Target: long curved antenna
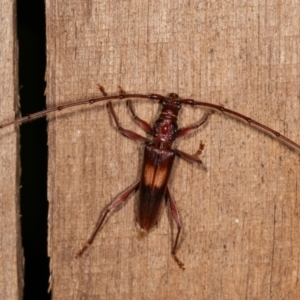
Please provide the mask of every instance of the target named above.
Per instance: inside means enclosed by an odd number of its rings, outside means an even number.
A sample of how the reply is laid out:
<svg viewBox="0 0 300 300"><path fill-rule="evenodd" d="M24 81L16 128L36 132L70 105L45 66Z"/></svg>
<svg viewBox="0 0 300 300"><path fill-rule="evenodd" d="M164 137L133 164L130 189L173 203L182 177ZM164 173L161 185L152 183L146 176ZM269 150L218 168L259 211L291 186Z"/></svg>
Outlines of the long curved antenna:
<svg viewBox="0 0 300 300"><path fill-rule="evenodd" d="M197 101L190 99L183 99L180 101L184 104L192 105L193 106L197 106L208 107L218 111L232 115L244 120L250 125L252 124L258 127L263 129L268 132L272 134L277 138L282 140L287 143L297 148L298 149L300 149L300 145L278 132L267 126L259 122L254 120L249 117L232 110L228 109L223 106L209 103L205 102Z"/></svg>
<svg viewBox="0 0 300 300"><path fill-rule="evenodd" d="M100 85L99 87L104 96L102 97L87 100L83 100L70 103L64 104L38 112L30 114L15 120L1 124L0 129L6 127L10 125L17 124L41 117L51 112L60 111L64 109L81 105L93 104L99 102L109 100L120 100L130 98L140 98L160 101L169 97L167 97L157 94L125 94L123 90L120 87L120 94L118 95L108 96L104 90ZM189 105L196 106L208 107L221 112L229 114L244 120L250 125L252 124L272 134L277 138L293 146L298 149L300 149L300 145L278 132L267 126L244 115L232 110L228 109L221 105L218 105L206 102L196 101L192 99L180 99L181 103Z"/></svg>
<svg viewBox="0 0 300 300"><path fill-rule="evenodd" d="M114 100L118 99L120 100L128 98L143 98L150 99L151 95L137 94L119 94L121 95L105 96L93 99L86 100L82 100L70 103L64 104L51 108L40 111L35 113L29 114L25 116L15 120L4 123L0 125L0 129L1 129L10 125L22 123L28 121L42 117L49 113L57 111L60 111L64 109L81 105L93 104L99 102L109 100ZM157 99L152 99L155 100Z"/></svg>

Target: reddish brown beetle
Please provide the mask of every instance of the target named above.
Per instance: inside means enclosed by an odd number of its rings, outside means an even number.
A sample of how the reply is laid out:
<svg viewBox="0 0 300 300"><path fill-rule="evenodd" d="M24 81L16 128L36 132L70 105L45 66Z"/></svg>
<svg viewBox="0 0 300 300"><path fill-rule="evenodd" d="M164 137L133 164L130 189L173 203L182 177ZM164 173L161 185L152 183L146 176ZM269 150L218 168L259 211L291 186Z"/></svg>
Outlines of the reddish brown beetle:
<svg viewBox="0 0 300 300"><path fill-rule="evenodd" d="M128 198L131 193L140 189L140 195L138 203L138 211L137 221L141 229L147 232L157 223L164 197L170 205L172 217L176 224L178 229L174 244L172 248L172 254L176 262L180 268L184 269L184 264L180 261L176 255L177 247L181 229L181 223L177 207L168 187L168 182L171 172L174 160L176 154L189 162L194 162L201 163L198 157L205 146L201 143L198 150L195 155L188 154L177 149L172 149L172 145L175 140L192 132L205 123L212 112L208 112L203 115L199 122L194 125L184 128L178 130L177 117L182 105L183 104L206 107L236 116L248 122L273 134L278 138L295 147L300 149L300 145L291 140L270 128L244 115L221 106L205 102L195 101L191 99L180 99L177 94L173 93L166 97L156 94L145 95L141 94L127 94L120 88L120 95L108 96L102 86L99 87L104 96L99 98L75 102L44 110L1 125L0 128L19 123L42 116L48 113L75 106L94 103L107 100L131 98L145 98L159 101L162 105L162 109L159 117L152 127L145 121L136 116L130 101L127 102L130 111L138 125L147 133L153 137L152 141L132 131L122 128L119 123L111 103L108 103L108 109L113 118L118 130L125 136L131 139L141 141L146 143L143 165L140 180L133 184L120 194L99 219L95 229L83 248L77 253L76 257L80 257L83 253L92 243L108 214L117 208Z"/></svg>
<svg viewBox="0 0 300 300"><path fill-rule="evenodd" d="M159 98L162 96L152 95L151 98L160 100L162 106L162 110L159 117L155 122L153 128L146 122L137 117L134 112L130 101L126 102L135 120L140 127L154 137L152 141L120 126L110 101L108 104L108 108L113 117L119 131L125 136L131 139L145 142L146 144L140 181L136 182L121 193L118 197L107 209L105 213L100 219L93 233L83 248L77 253L77 257L81 256L82 254L93 241L96 234L102 225L108 213L114 210L126 200L130 194L138 189L140 190L140 194L137 211L137 221L141 229L147 232L157 224L159 215L164 197L165 197L170 206L171 212L178 229L174 245L172 251L172 255L179 266L184 270L184 264L176 257L176 250L181 229L180 217L174 200L167 185L171 172L174 160L176 154L190 162L202 163L196 156L185 153L177 149L172 149L171 147L176 138L184 136L193 131L203 124L204 124L210 114L205 113L199 122L195 125L178 130L177 120L177 116L181 106L181 101L176 94L172 93L167 97ZM199 155L204 145L201 143L196 155ZM125 95L122 89L120 95ZM106 95L102 87L102 92Z"/></svg>

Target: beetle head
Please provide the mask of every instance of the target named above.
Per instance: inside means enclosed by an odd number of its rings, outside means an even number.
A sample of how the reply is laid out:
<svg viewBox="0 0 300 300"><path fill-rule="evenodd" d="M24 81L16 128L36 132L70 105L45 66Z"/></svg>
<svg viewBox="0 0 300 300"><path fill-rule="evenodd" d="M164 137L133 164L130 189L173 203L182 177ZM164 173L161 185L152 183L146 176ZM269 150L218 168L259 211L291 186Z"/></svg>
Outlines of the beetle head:
<svg viewBox="0 0 300 300"><path fill-rule="evenodd" d="M167 97L163 98L160 102L162 104L163 108L162 110L165 114L177 116L182 104L180 99L178 95L174 93L170 93Z"/></svg>

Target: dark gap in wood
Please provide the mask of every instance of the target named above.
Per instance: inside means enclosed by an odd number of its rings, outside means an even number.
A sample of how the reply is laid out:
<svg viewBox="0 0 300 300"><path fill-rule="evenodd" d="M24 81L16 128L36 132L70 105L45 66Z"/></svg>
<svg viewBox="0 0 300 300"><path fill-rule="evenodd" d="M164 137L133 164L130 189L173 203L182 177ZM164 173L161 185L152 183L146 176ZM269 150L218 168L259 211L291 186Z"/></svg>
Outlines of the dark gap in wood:
<svg viewBox="0 0 300 300"><path fill-rule="evenodd" d="M47 130L46 118L37 120L20 126L20 143L21 147L20 151L21 161L21 181L20 198L22 243L24 250L25 261L24 288L24 299L50 299L51 295L47 293L49 277L49 260L47 254L47 216L48 212L47 191ZM43 0L33 0L29 1L17 0L17 30L19 45L19 77L21 113L23 115L44 109L46 105L44 94L45 87L46 51L45 22L45 5Z"/></svg>

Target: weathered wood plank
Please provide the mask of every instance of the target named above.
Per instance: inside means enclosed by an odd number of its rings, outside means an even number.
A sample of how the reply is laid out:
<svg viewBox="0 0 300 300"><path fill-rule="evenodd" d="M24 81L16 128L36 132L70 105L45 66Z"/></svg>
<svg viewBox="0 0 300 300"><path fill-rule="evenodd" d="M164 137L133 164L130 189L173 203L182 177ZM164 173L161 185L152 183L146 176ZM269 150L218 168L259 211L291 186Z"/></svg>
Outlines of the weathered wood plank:
<svg viewBox="0 0 300 300"><path fill-rule="evenodd" d="M0 141L1 145L0 166L0 271L0 299L22 299L23 275L23 256L21 247L20 226L19 203L18 190L19 192L19 178L18 137L17 133L14 127L1 129ZM0 16L0 42L1 46L0 57L0 123L14 119L18 109L18 75L17 70L18 54L16 40L16 18L15 1L9 0L1 1Z"/></svg>
<svg viewBox="0 0 300 300"><path fill-rule="evenodd" d="M233 118L216 113L199 132L178 142L177 147L189 153L195 152L201 139L205 143L202 167L193 166L179 159L169 186L178 204L184 228L178 256L186 263L187 270L183 273L173 261L171 255L171 235L170 222L165 211L156 229L143 239L139 238L134 221L134 197L119 211L111 216L89 250L79 261L73 258L93 229L99 214L118 194L138 178L141 165L141 146L121 136L116 130L108 115L104 103L93 107L79 107L49 117L49 197L50 205L49 228L49 252L51 259L53 299L194 299L298 299L300 294L298 269L300 242L299 221L299 153L265 134ZM288 3L247 1L115 1L55 1L47 0L47 38L48 60L47 77L49 106L99 95L96 84L101 82L109 92L117 92L118 84L129 92L166 94L174 91L182 96L219 104L238 111L274 128L300 144L298 127L300 111L299 102L299 2L294 0ZM148 101L134 102L138 116L152 122L157 115L158 106ZM184 108L179 122L182 126L198 121L204 111L200 109ZM122 126L141 132L133 123L124 104L114 103Z"/></svg>

